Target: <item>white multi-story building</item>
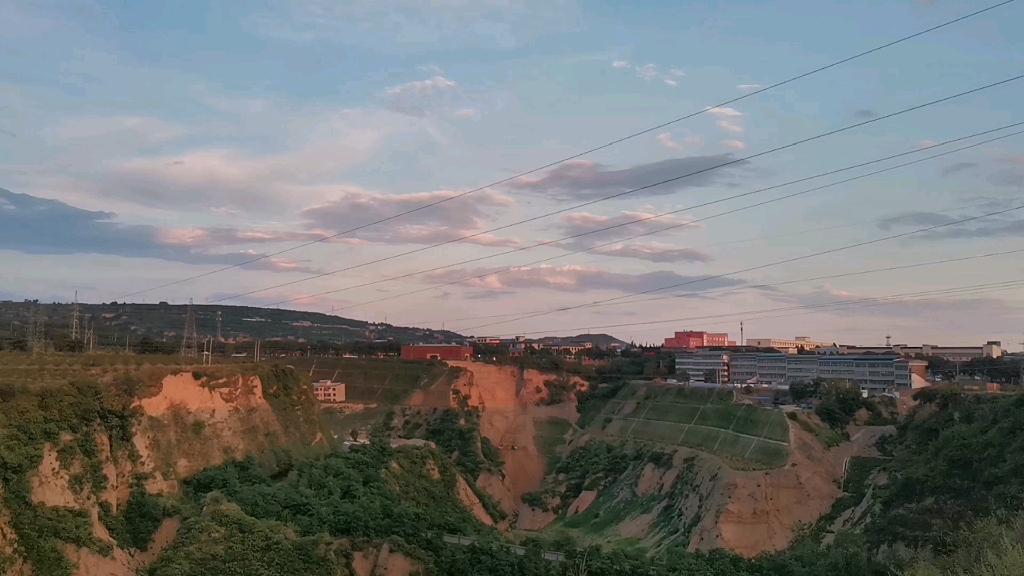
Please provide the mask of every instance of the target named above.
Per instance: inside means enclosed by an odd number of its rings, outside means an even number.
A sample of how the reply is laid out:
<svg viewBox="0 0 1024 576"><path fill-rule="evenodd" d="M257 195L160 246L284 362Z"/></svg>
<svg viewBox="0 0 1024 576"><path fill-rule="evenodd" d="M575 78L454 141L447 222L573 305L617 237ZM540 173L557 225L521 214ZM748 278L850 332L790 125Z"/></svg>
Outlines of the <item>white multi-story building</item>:
<svg viewBox="0 0 1024 576"><path fill-rule="evenodd" d="M687 373L691 382L702 383L707 381L705 375L710 371L715 372L717 383L725 383L730 381L730 360L731 356L729 352L711 351L699 351L695 352L679 351L676 355L676 374Z"/></svg>
<svg viewBox="0 0 1024 576"><path fill-rule="evenodd" d="M890 346L868 347L840 345L827 345L815 349L815 353L829 355L860 354L894 354L904 356L913 356L920 355L940 357L951 362L967 362L973 359L984 358L998 358L1004 354L1000 341L989 341L983 346L939 346L926 344L919 346L910 346L903 344L895 344Z"/></svg>
<svg viewBox="0 0 1024 576"><path fill-rule="evenodd" d="M893 355L866 354L862 355L848 355L761 353L718 351L679 351L676 355L676 373L688 372L691 382L705 382L705 374L713 370L718 376L717 381L721 383L729 382L735 385L749 384L789 384L797 382L807 382L818 378L847 380L855 383L870 394L876 394L925 385L927 362Z"/></svg>
<svg viewBox="0 0 1024 576"><path fill-rule="evenodd" d="M774 348L782 352L789 354L795 354L802 348L806 351L810 351L823 346L830 346L832 343L827 343L812 341L808 336L798 336L793 339L759 338L754 338L746 339L746 345L763 348Z"/></svg>

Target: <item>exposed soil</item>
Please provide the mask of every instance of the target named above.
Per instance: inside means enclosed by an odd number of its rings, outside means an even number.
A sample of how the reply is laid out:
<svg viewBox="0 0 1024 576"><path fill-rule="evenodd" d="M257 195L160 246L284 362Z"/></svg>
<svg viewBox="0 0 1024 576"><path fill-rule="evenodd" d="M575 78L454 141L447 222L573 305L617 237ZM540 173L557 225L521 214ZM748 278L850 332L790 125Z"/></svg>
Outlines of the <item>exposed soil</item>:
<svg viewBox="0 0 1024 576"><path fill-rule="evenodd" d="M250 452L258 452L272 447L286 436L263 394L261 382L257 377L236 377L211 383L194 379L190 372L164 377L159 394L136 402L147 416L136 428L133 441L140 456L139 471L153 474L146 484L149 492L174 492L178 488L174 479L193 474L205 468L221 464L226 460Z"/></svg>
<svg viewBox="0 0 1024 576"><path fill-rule="evenodd" d="M541 510L522 505L519 511L516 526L518 530L528 530L532 531L541 530L551 524L558 516L554 513Z"/></svg>
<svg viewBox="0 0 1024 576"><path fill-rule="evenodd" d="M500 474L488 471L485 471L481 473L476 482L477 487L483 490L497 501L502 510L511 515L518 508L518 504L511 490L504 484L504 480Z"/></svg>
<svg viewBox="0 0 1024 576"><path fill-rule="evenodd" d="M581 492L579 496L571 503L567 510L566 515L567 518L579 513L585 512L598 496L598 491L586 490Z"/></svg>
<svg viewBox="0 0 1024 576"><path fill-rule="evenodd" d="M480 426L482 434L498 447L505 465L505 477L502 483L510 499L520 508L522 494L540 489L544 476L545 462L535 443L534 412L530 408L540 395L536 391L537 386L543 387L543 382L551 377L529 369L521 380L515 368L472 362L451 362L450 364L464 369L464 374L455 382L454 389L460 392L470 405L482 408ZM488 489L489 493L501 502L502 497Z"/></svg>
<svg viewBox="0 0 1024 576"><path fill-rule="evenodd" d="M461 475L457 477L457 484L456 491L459 499L474 515L479 521L489 526L494 526L494 521L489 515L483 507L479 499Z"/></svg>
<svg viewBox="0 0 1024 576"><path fill-rule="evenodd" d="M385 543L379 550L368 549L354 553L352 564L352 570L355 576L408 576L422 572L422 566L418 563L397 552L391 552L389 545Z"/></svg>
<svg viewBox="0 0 1024 576"><path fill-rule="evenodd" d="M727 499L714 529L705 534L700 547L722 547L749 557L763 552L783 549L793 541L795 529L801 524L811 524L828 511L840 492L838 486L841 481L845 461L852 456L876 455L873 445L879 436L891 432L893 427L850 427L851 441L826 451L814 437L791 423L790 428L790 458L785 468L761 472L731 472L726 479Z"/></svg>

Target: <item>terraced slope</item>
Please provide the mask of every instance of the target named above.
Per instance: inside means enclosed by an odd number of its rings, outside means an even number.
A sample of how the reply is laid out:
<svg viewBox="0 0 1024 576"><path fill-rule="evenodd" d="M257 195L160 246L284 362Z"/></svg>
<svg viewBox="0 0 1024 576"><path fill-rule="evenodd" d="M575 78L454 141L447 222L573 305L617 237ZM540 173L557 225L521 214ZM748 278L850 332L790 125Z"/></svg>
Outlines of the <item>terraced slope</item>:
<svg viewBox="0 0 1024 576"><path fill-rule="evenodd" d="M784 465L788 456L789 428L784 415L781 411L733 401L733 392L728 389L700 388L674 385L630 384L605 406L600 415L591 421L588 431L612 439L642 440L670 446L682 446L695 449L755 468L774 468Z"/></svg>

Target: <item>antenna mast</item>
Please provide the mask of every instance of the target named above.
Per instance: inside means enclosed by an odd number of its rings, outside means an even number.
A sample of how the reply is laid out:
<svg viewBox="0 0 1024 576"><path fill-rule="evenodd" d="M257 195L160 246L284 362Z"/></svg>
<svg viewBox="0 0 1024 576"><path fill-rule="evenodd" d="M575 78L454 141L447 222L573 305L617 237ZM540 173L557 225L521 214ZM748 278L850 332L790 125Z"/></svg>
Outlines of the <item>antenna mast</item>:
<svg viewBox="0 0 1024 576"><path fill-rule="evenodd" d="M185 330L181 350L181 356L195 357L198 353L198 338L195 323L195 314L192 297L188 304Z"/></svg>

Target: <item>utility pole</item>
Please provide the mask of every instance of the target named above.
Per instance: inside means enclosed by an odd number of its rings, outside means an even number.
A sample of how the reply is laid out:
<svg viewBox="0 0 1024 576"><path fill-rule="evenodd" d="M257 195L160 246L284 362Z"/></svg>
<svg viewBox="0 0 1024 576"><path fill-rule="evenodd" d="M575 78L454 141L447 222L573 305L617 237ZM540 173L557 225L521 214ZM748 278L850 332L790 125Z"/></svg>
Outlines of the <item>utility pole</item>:
<svg viewBox="0 0 1024 576"><path fill-rule="evenodd" d="M72 314L70 330L70 336L73 341L77 341L79 337L79 317L78 294L76 289Z"/></svg>
<svg viewBox="0 0 1024 576"><path fill-rule="evenodd" d="M198 338L195 323L195 313L193 303L193 299L190 298L188 304L185 329L181 349L181 356L195 357L198 353Z"/></svg>

